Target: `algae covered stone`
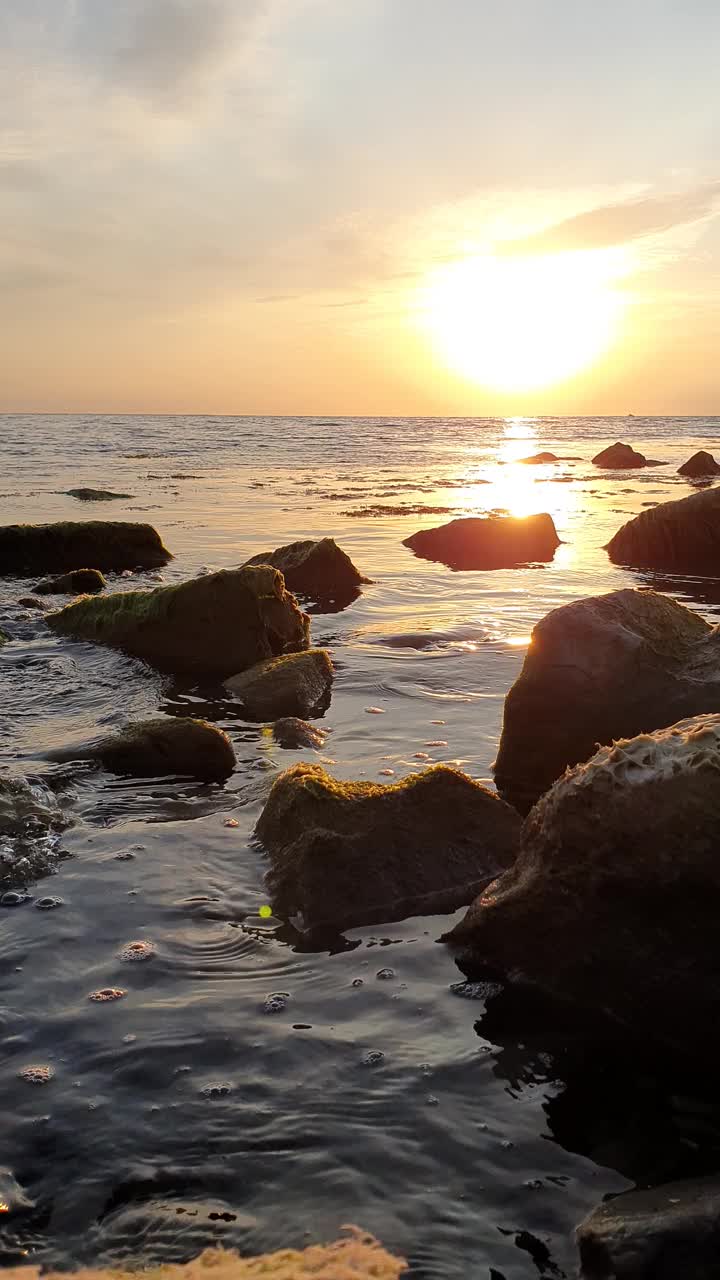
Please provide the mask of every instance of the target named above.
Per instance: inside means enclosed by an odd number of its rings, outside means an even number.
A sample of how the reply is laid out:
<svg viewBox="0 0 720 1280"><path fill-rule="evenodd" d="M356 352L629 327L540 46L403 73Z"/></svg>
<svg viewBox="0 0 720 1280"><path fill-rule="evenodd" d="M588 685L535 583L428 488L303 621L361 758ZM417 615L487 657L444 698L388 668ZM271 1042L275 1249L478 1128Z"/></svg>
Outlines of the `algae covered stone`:
<svg viewBox="0 0 720 1280"><path fill-rule="evenodd" d="M510 568L529 563L551 561L560 542L551 516L545 513L523 517L495 515L479 518L459 518L439 527L422 530L403 540L403 544L413 550L417 556L444 564L458 570Z"/></svg>
<svg viewBox="0 0 720 1280"><path fill-rule="evenodd" d="M271 552L257 554L247 561L248 565L270 564L283 573L288 589L315 600L352 599L361 585L370 582L358 570L349 557L337 544L333 538L329 537L317 540L301 540L280 547Z"/></svg>
<svg viewBox="0 0 720 1280"><path fill-rule="evenodd" d="M22 575L43 572L65 572L91 565L100 570L119 570L137 568L155 568L165 565L172 558L155 529L147 524L118 521L79 521L37 525L21 524L0 527L0 575Z"/></svg>
<svg viewBox="0 0 720 1280"><path fill-rule="evenodd" d="M534 628L522 671L506 697L502 733L494 771L499 794L524 813L568 766L589 758L600 744L672 724L676 720L706 711L720 711L720 637L705 619L667 596L646 590L626 589L574 602L552 611Z"/></svg>
<svg viewBox="0 0 720 1280"><path fill-rule="evenodd" d="M708 574L715 576L720 572L720 488L709 488L674 501L660 504L641 513L623 525L607 545L608 554L614 563L669 572Z"/></svg>
<svg viewBox="0 0 720 1280"><path fill-rule="evenodd" d="M97 594L106 589L107 583L102 573L96 569L82 568L58 577L41 581L33 588L33 592L38 595L61 594Z"/></svg>
<svg viewBox="0 0 720 1280"><path fill-rule="evenodd" d="M223 679L274 655L308 648L309 618L300 610L293 596L285 590L282 575L268 566L220 571L174 586L163 586L150 591L134 591L81 599L48 616L48 624L58 633L116 647L165 671Z"/></svg>
<svg viewBox="0 0 720 1280"><path fill-rule="evenodd" d="M236 762L233 746L227 734L215 726L201 720L181 717L158 717L130 725L122 731L100 739L63 748L50 753L50 758L58 760L95 760L110 771L122 775L152 777L179 775L211 780L227 777L232 771Z"/></svg>
<svg viewBox="0 0 720 1280"><path fill-rule="evenodd" d="M270 856L271 867L266 878L275 914L289 918L300 917L304 929L329 928L334 930L402 919L410 915L449 912L471 901L476 892L514 859L520 827L519 816L490 790L458 771L440 764L391 786L362 781L340 782L318 765L301 763L284 772L274 783L255 832Z"/></svg>
<svg viewBox="0 0 720 1280"><path fill-rule="evenodd" d="M720 1063L720 954L717 930L720 899L720 714L699 716L607 746L567 773L537 802L524 824L516 863L483 891L463 920L447 937L467 972L476 962L529 982L548 993L593 1011L604 1011L643 1037Z"/></svg>
<svg viewBox="0 0 720 1280"><path fill-rule="evenodd" d="M225 682L229 691L242 702L246 717L255 720L273 720L279 717L307 717L320 714L326 709L330 701L333 676L333 667L328 652L322 649L310 649L303 652L291 653L268 659L231 678Z"/></svg>

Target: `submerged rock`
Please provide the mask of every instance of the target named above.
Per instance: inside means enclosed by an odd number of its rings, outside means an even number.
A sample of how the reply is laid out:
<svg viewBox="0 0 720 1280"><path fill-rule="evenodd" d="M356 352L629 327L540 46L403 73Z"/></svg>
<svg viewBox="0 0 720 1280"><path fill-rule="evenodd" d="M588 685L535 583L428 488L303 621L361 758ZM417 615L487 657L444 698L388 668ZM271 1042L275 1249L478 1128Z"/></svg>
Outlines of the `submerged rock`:
<svg viewBox="0 0 720 1280"><path fill-rule="evenodd" d="M411 915L449 912L470 901L477 890L514 859L520 825L518 816L494 794L459 771L440 765L392 785L337 781L317 765L299 764L284 772L274 783L255 832L270 855L271 867L266 877L275 914L289 918L300 916L306 929L325 927L337 929L399 920Z"/></svg>
<svg viewBox="0 0 720 1280"><path fill-rule="evenodd" d="M81 501L106 501L131 498L134 495L90 488L77 488L66 491L67 495L75 498Z"/></svg>
<svg viewBox="0 0 720 1280"><path fill-rule="evenodd" d="M106 580L101 572L96 569L83 568L55 578L43 580L32 589L36 595L63 594L96 594L102 592L107 586Z"/></svg>
<svg viewBox="0 0 720 1280"><path fill-rule="evenodd" d="M0 575L20 575L48 571L66 572L90 564L101 570L120 570L137 567L153 568L165 565L172 557L155 529L148 524L104 521L83 521L36 525L13 525L0 527Z"/></svg>
<svg viewBox="0 0 720 1280"><path fill-rule="evenodd" d="M298 717L288 716L277 720L272 727L273 737L281 748L291 750L300 750L305 748L319 749L324 746L328 731L317 727Z"/></svg>
<svg viewBox="0 0 720 1280"><path fill-rule="evenodd" d="M117 647L166 671L224 678L276 654L308 648L309 620L299 609L293 596L285 590L282 575L268 566L221 571L174 586L82 599L47 617L49 626L59 633Z"/></svg>
<svg viewBox="0 0 720 1280"><path fill-rule="evenodd" d="M627 469L640 468L648 465L648 460L641 454L625 443L617 442L594 456L592 461L596 466L612 469Z"/></svg>
<svg viewBox="0 0 720 1280"><path fill-rule="evenodd" d="M720 466L709 452L699 450L678 468L678 474L693 478L720 474Z"/></svg>
<svg viewBox="0 0 720 1280"><path fill-rule="evenodd" d="M18 599L17 604L24 608L42 611L52 606L33 596L23 596Z"/></svg>
<svg viewBox="0 0 720 1280"><path fill-rule="evenodd" d="M333 674L333 667L327 650L309 649L304 652L287 654L268 659L225 681L227 689L242 702L246 717L253 720L271 720L286 716L306 718L323 712L330 703Z"/></svg>
<svg viewBox="0 0 720 1280"><path fill-rule="evenodd" d="M540 453L519 459L519 463L530 465L540 465L558 462L561 459L551 452L540 452Z"/></svg>
<svg viewBox="0 0 720 1280"><path fill-rule="evenodd" d="M370 581L360 573L347 555L331 537L318 540L301 540L255 556L247 561L247 566L269 564L283 573L288 589L315 600L351 599L357 593L360 586Z"/></svg>
<svg viewBox="0 0 720 1280"><path fill-rule="evenodd" d="M568 604L550 612L534 629L521 673L506 697L502 733L494 771L498 791L523 814L566 768L593 755L598 745L672 724L678 719L708 711L720 711L720 634L706 620L669 597L651 591L626 589Z"/></svg>
<svg viewBox="0 0 720 1280"><path fill-rule="evenodd" d="M209 780L224 778L232 772L236 762L233 746L227 734L215 726L198 719L174 717L161 717L132 724L122 731L105 738L55 750L48 757L57 760L95 760L111 772L123 775L153 777L180 775Z"/></svg>
<svg viewBox="0 0 720 1280"><path fill-rule="evenodd" d="M585 1008L608 1013L639 1036L663 1042L678 1050L701 1054L704 1061L720 1061L720 957L717 944L717 921L720 910L720 715L703 715L602 748L586 763L568 771L536 804L523 826L517 863L484 891L446 940L463 952L466 960L479 961Z"/></svg>
<svg viewBox="0 0 720 1280"><path fill-rule="evenodd" d="M28 884L32 879L49 871L57 858L57 844L59 833L69 823L55 795L42 781L15 775L0 775L0 891Z"/></svg>
<svg viewBox="0 0 720 1280"><path fill-rule="evenodd" d="M408 546L420 557L445 564L454 569L490 569L515 567L526 563L551 561L560 542L551 516L547 512L522 518L509 516L493 515L482 518L460 518L433 529L422 530L403 540L403 545Z"/></svg>
<svg viewBox="0 0 720 1280"><path fill-rule="evenodd" d="M717 575L720 562L720 488L710 488L675 501L660 504L643 512L623 525L607 545L608 554L614 563L673 572Z"/></svg>
<svg viewBox="0 0 720 1280"><path fill-rule="evenodd" d="M711 1177L667 1184L653 1189L630 1191L600 1205L577 1229L576 1235L580 1256L583 1280L712 1280L720 1275L720 1179Z"/></svg>

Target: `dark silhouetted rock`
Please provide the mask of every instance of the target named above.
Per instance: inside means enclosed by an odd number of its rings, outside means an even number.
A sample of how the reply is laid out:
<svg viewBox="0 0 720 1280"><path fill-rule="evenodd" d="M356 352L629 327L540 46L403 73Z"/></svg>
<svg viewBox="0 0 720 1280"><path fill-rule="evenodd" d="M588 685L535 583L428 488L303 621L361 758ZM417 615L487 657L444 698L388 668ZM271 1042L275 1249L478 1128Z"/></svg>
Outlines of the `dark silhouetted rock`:
<svg viewBox="0 0 720 1280"><path fill-rule="evenodd" d="M179 585L81 599L46 617L50 626L59 633L116 647L165 671L225 678L276 654L308 647L309 619L300 611L293 596L285 590L282 574L267 566L210 573Z"/></svg>
<svg viewBox="0 0 720 1280"><path fill-rule="evenodd" d="M660 504L643 512L625 524L607 545L608 554L614 563L669 572L708 574L715 576L720 572L720 488L711 488L674 501Z"/></svg>
<svg viewBox="0 0 720 1280"><path fill-rule="evenodd" d="M402 542L419 556L461 570L509 568L532 562L550 562L560 542L551 515L544 513L520 518L516 517L495 515L482 518L460 518L440 527L418 531Z"/></svg>
<svg viewBox="0 0 720 1280"><path fill-rule="evenodd" d="M44 601L33 596L24 596L19 598L17 602L19 606L40 611L44 611L52 606Z"/></svg>
<svg viewBox="0 0 720 1280"><path fill-rule="evenodd" d="M506 697L502 734L494 771L499 793L524 814L569 765L588 759L600 744L669 725L684 717L707 711L720 711L720 636L705 619L666 596L649 591L627 589L571 603L552 611L534 629L521 673Z"/></svg>
<svg viewBox="0 0 720 1280"><path fill-rule="evenodd" d="M509 866L515 856L520 823L517 814L494 794L463 774L441 764L391 786L365 782L341 782L329 776L320 766L301 763L286 771L275 781L255 832L271 856L267 881L275 913L288 918L301 917L305 928L343 929L358 925L395 921L411 915L452 911L467 902L495 874L495 869Z"/></svg>
<svg viewBox="0 0 720 1280"><path fill-rule="evenodd" d="M640 468L648 465L648 460L641 454L628 445L618 442L599 453L592 459L593 463L600 467L615 469L625 469Z"/></svg>
<svg viewBox="0 0 720 1280"><path fill-rule="evenodd" d="M119 774L143 777L179 775L209 780L224 778L231 773L236 762L233 746L226 733L205 721L189 718L162 717L139 722L105 738L59 749L49 753L49 758L57 760L94 760L110 771Z"/></svg>
<svg viewBox="0 0 720 1280"><path fill-rule="evenodd" d="M692 478L697 478L716 475L720 474L720 466L710 453L701 450L692 455L678 470L678 474Z"/></svg>
<svg viewBox="0 0 720 1280"><path fill-rule="evenodd" d="M318 540L301 540L255 556L247 561L248 565L270 564L283 574L288 589L315 600L336 599L353 599L361 585L370 582L357 569L347 555L331 537Z"/></svg>
<svg viewBox="0 0 720 1280"><path fill-rule="evenodd" d="M266 660L225 681L229 691L241 701L247 718L253 720L272 720L286 716L305 718L323 712L330 702L333 674L332 662L326 650L310 649L303 652L287 654Z"/></svg>
<svg viewBox="0 0 720 1280"><path fill-rule="evenodd" d="M720 908L720 715L703 715L602 748L586 763L569 770L536 804L524 822L517 862L477 898L464 919L446 938L472 962L479 961L583 1007L610 1015L640 1035L703 1058L720 1063L720 953L717 944L717 921Z"/></svg>
<svg viewBox="0 0 720 1280"><path fill-rule="evenodd" d="M43 572L64 572L81 568L90 564L103 571L140 567L154 568L164 565L172 558L155 529L146 524L104 521L84 521L37 525L13 525L0 527L0 575L22 575Z"/></svg>
<svg viewBox="0 0 720 1280"><path fill-rule="evenodd" d="M720 1273L720 1179L711 1177L666 1184L653 1189L629 1191L599 1206L577 1229L576 1235L580 1256L583 1280L716 1280Z"/></svg>
<svg viewBox="0 0 720 1280"><path fill-rule="evenodd" d="M273 725L273 736L276 742L281 748L290 750L319 749L324 746L328 731L322 729L294 716L280 718Z"/></svg>
<svg viewBox="0 0 720 1280"><path fill-rule="evenodd" d="M134 495L90 488L79 488L66 491L67 495L81 501L97 501L99 502L131 498Z"/></svg>
<svg viewBox="0 0 720 1280"><path fill-rule="evenodd" d="M32 589L36 595L62 594L96 594L101 592L106 588L107 583L102 573L95 569L79 569L55 578L43 580Z"/></svg>

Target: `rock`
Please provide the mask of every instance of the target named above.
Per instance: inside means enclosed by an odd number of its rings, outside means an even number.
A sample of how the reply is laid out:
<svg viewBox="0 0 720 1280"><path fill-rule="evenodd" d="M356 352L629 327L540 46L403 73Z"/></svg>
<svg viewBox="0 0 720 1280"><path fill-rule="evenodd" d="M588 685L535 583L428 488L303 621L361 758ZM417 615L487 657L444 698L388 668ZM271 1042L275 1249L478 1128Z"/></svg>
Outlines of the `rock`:
<svg viewBox="0 0 720 1280"><path fill-rule="evenodd" d="M634 1035L720 1063L720 956L717 945L717 920L720 907L720 786L720 715L703 715L602 748L586 763L569 770L535 805L523 826L517 863L484 891L446 940L470 957L583 1008L608 1014L631 1029Z"/></svg>
<svg viewBox="0 0 720 1280"><path fill-rule="evenodd" d="M616 533L606 548L613 563L673 572L717 575L720 562L720 488L711 488L671 502L662 503L630 520Z"/></svg>
<svg viewBox="0 0 720 1280"><path fill-rule="evenodd" d="M614 445L610 446L593 457L592 462L599 467L615 469L627 469L640 468L648 465L648 460L641 454L628 445L617 441Z"/></svg>
<svg viewBox="0 0 720 1280"><path fill-rule="evenodd" d="M333 673L332 663L326 650L311 649L304 652L287 654L265 660L226 681L226 688L242 702L246 718L254 720L272 720L287 716L306 718L323 712L330 702Z"/></svg>
<svg viewBox="0 0 720 1280"><path fill-rule="evenodd" d="M100 570L119 570L138 567L153 568L164 565L172 558L155 529L148 524L102 521L84 521L37 525L0 526L0 575L21 575L52 571L65 572L91 564Z"/></svg>
<svg viewBox="0 0 720 1280"><path fill-rule="evenodd" d="M78 488L66 491L67 496L71 496L81 501L107 501L121 499L130 499L134 495L90 488Z"/></svg>
<svg viewBox="0 0 720 1280"><path fill-rule="evenodd" d="M367 584L370 580L361 575L353 563L331 537L318 540L302 540L280 547L273 551L256 555L247 561L247 566L270 564L283 574L288 589L315 600L353 599L362 584Z"/></svg>
<svg viewBox="0 0 720 1280"><path fill-rule="evenodd" d="M678 474L693 478L720 474L720 466L709 452L701 450L692 455L678 470Z"/></svg>
<svg viewBox="0 0 720 1280"><path fill-rule="evenodd" d="M551 452L540 452L540 453L519 459L517 462L528 465L539 465L553 463L557 462L561 460L556 455Z"/></svg>
<svg viewBox="0 0 720 1280"><path fill-rule="evenodd" d="M155 777L178 775L210 780L227 777L235 767L236 759L230 738L217 727L198 719L174 717L161 717L132 724L122 731L101 739L55 750L48 754L48 758L61 761L76 760L95 760L112 773L142 777Z"/></svg>
<svg viewBox="0 0 720 1280"><path fill-rule="evenodd" d="M43 601L32 596L23 596L18 599L17 604L24 608L43 611L50 606Z"/></svg>
<svg viewBox="0 0 720 1280"><path fill-rule="evenodd" d="M35 1208L35 1203L27 1194L10 1170L6 1168L0 1168L0 1202L3 1206L2 1213L10 1215L27 1211Z"/></svg>
<svg viewBox="0 0 720 1280"><path fill-rule="evenodd" d="M313 749L319 749L324 746L327 735L327 731L314 726L302 719L291 716L277 720L273 726L273 736L276 742L281 748L290 750Z"/></svg>
<svg viewBox="0 0 720 1280"><path fill-rule="evenodd" d="M593 755L598 745L667 726L686 716L720 710L720 634L705 619L666 596L646 590L626 589L568 604L550 612L534 629L521 674L506 696L502 734L494 770L496 786L502 797L524 814L566 768Z"/></svg>
<svg viewBox="0 0 720 1280"><path fill-rule="evenodd" d="M551 561L560 542L551 515L543 513L521 518L506 516L490 516L482 518L459 518L437 528L422 530L403 540L403 545L408 546L420 557L445 564L454 569L485 569L508 568L531 562Z"/></svg>
<svg viewBox="0 0 720 1280"><path fill-rule="evenodd" d="M520 825L519 817L494 794L459 771L439 765L392 785L337 781L319 766L301 762L283 773L274 784L255 831L270 855L271 868L266 877L275 914L288 918L300 916L306 929L328 927L335 930L399 920L411 915L449 912L470 901L474 893L514 858Z"/></svg>
<svg viewBox="0 0 720 1280"><path fill-rule="evenodd" d="M599 1206L578 1228L576 1234L584 1280L716 1280L720 1273L720 1181L715 1177L666 1184L654 1189L629 1191Z"/></svg>
<svg viewBox="0 0 720 1280"><path fill-rule="evenodd" d="M55 578L43 580L32 589L36 595L63 594L96 594L104 590L107 586L106 580L100 570L83 568L75 570L67 574Z"/></svg>
<svg viewBox="0 0 720 1280"><path fill-rule="evenodd" d="M298 607L294 597L285 590L282 575L268 566L214 572L178 585L160 587L150 591L132 591L79 600L46 617L50 626L59 633L116 647L165 671L214 677L221 680L260 661L285 652L308 648L309 619Z"/></svg>

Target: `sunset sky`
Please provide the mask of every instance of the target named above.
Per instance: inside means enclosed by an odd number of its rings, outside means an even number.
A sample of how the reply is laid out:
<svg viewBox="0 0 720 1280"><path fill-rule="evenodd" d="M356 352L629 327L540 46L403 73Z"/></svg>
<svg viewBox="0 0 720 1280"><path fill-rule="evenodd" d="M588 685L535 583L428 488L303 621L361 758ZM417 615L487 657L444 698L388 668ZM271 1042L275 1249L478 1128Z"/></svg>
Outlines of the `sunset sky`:
<svg viewBox="0 0 720 1280"><path fill-rule="evenodd" d="M720 413L720 2L712 0L0 0L0 410L337 414Z"/></svg>

